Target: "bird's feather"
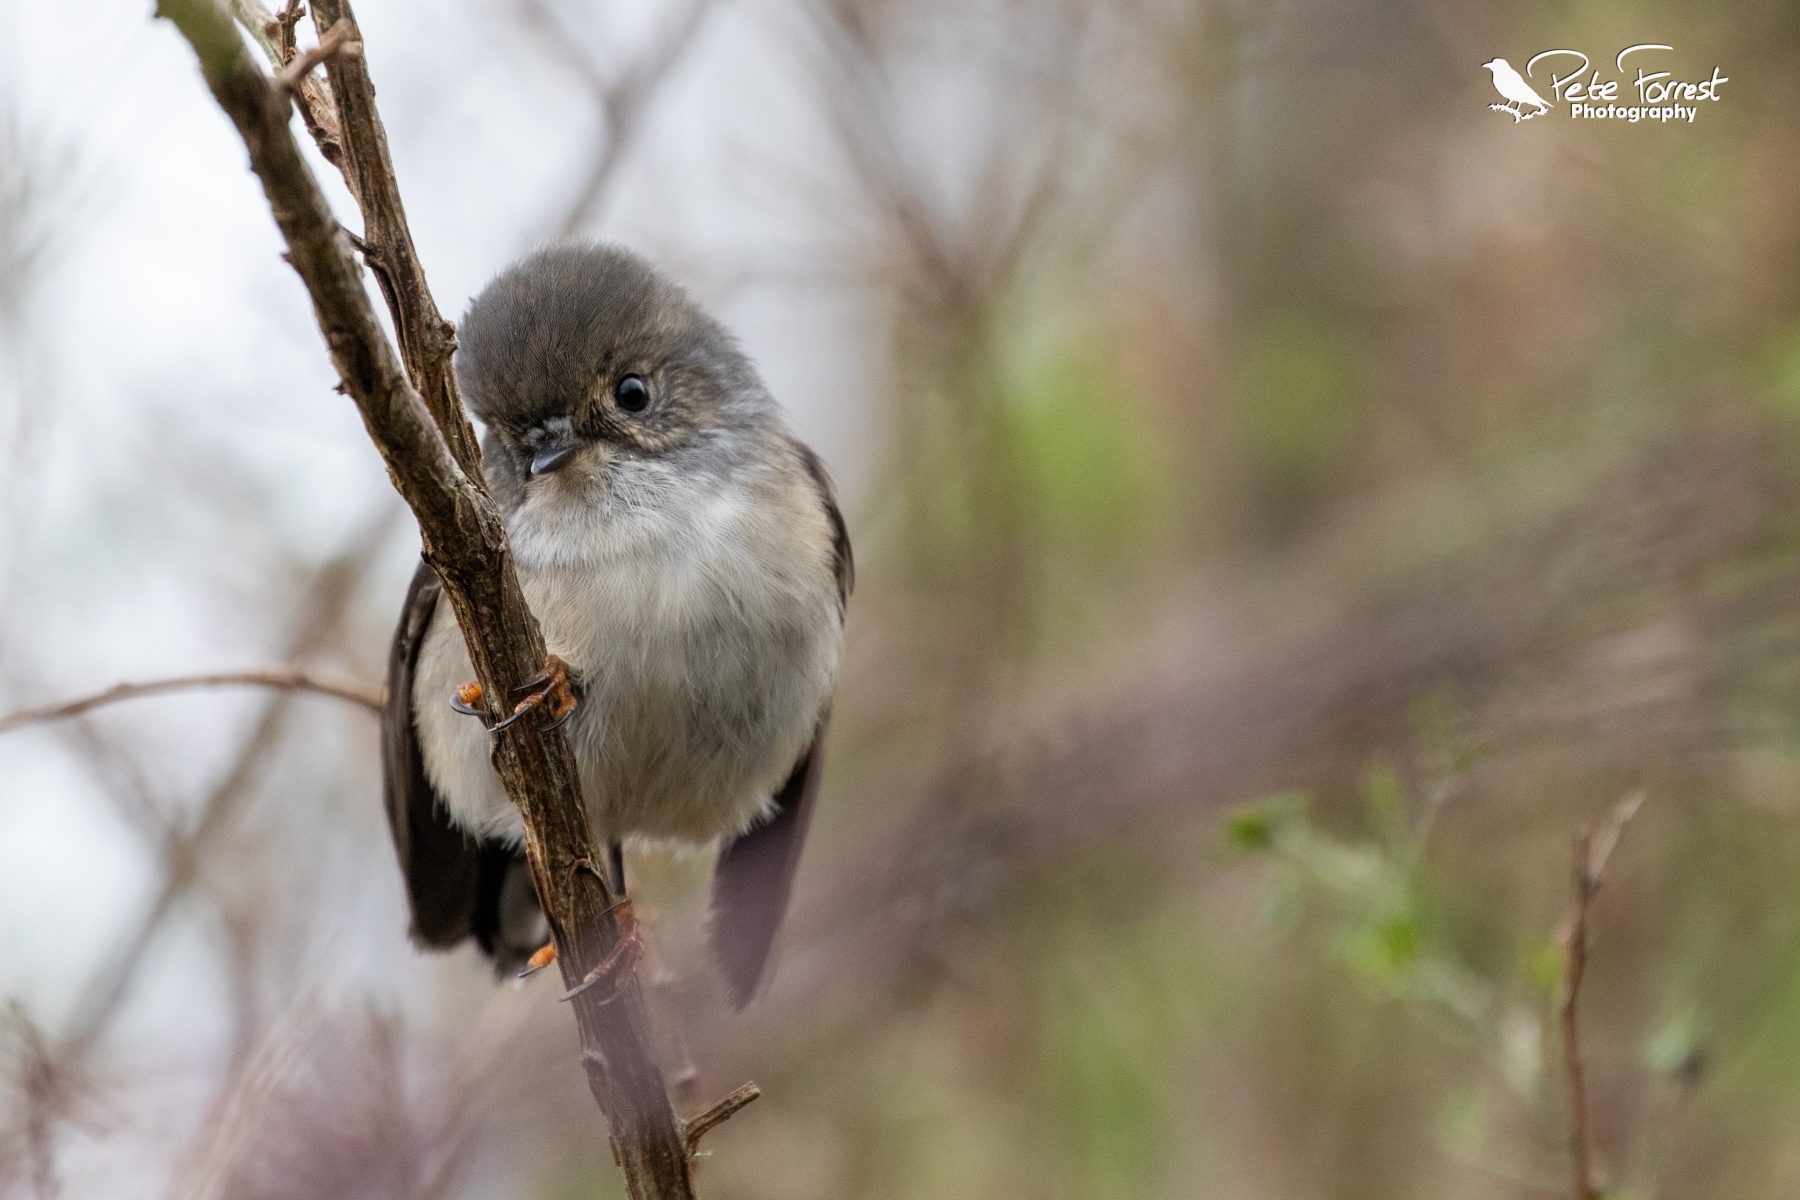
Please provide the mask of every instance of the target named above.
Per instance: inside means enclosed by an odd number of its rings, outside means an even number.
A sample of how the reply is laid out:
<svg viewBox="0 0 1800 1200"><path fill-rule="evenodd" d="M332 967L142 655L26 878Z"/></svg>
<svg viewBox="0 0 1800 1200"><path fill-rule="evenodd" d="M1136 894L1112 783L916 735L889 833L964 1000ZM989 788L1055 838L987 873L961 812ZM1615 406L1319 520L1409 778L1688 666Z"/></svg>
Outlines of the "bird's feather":
<svg viewBox="0 0 1800 1200"><path fill-rule="evenodd" d="M473 935L496 961L513 957L502 944L501 906L509 876L522 869L523 861L516 849L502 842L476 840L455 826L427 776L415 732L412 703L413 681L420 648L438 606L441 588L433 570L422 562L412 581L390 649L381 736L385 806L408 897L413 939L422 946L447 950Z"/></svg>
<svg viewBox="0 0 1800 1200"><path fill-rule="evenodd" d="M832 531L833 541L834 571L840 603L840 620L854 586L855 578L855 564L846 524L835 499L835 490L822 462L810 448L800 443L796 443L806 470L817 489Z"/></svg>
<svg viewBox="0 0 1800 1200"><path fill-rule="evenodd" d="M768 820L727 844L720 853L713 880L710 942L714 958L724 976L733 1007L742 1009L755 997L765 977L775 936L783 920L818 786L826 721L822 719L813 742L774 798L774 811Z"/></svg>
<svg viewBox="0 0 1800 1200"><path fill-rule="evenodd" d="M714 871L710 939L713 955L725 977L731 1002L740 1010L754 998L767 975L774 940L784 917L821 775L823 742L829 721L829 710L821 714L814 738L774 797L773 812L766 821L723 846ZM850 541L828 474L811 449L800 446L804 464L816 486L833 531L834 572L838 586L841 616L854 585L854 560Z"/></svg>

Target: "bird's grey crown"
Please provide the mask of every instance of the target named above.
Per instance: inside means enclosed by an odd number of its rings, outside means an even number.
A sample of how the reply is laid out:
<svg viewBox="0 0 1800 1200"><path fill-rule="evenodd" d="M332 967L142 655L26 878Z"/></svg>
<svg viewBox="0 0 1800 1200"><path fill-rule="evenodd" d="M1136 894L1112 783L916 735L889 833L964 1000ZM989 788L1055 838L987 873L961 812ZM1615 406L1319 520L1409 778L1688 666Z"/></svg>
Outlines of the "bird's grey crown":
<svg viewBox="0 0 1800 1200"><path fill-rule="evenodd" d="M458 332L457 374L463 395L473 414L491 428L518 432L557 417L573 417L579 428L597 421L595 389L615 383L615 374L661 372L663 388L683 401L669 418L702 427L734 414L712 411L730 401L750 401L758 408L766 397L754 369L729 333L691 300L684 289L637 255L613 244L577 240L544 246L501 273L473 300Z"/></svg>

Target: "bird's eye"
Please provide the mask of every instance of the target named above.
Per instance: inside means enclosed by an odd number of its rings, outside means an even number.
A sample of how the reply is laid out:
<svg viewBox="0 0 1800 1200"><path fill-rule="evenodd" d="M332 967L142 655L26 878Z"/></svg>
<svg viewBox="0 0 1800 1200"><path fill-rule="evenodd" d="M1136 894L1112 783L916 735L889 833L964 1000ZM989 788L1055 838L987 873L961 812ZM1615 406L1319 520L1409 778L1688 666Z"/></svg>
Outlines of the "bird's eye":
<svg viewBox="0 0 1800 1200"><path fill-rule="evenodd" d="M619 407L625 411L634 413L643 411L650 404L650 392L644 380L639 375L631 374L623 377L614 388L614 398Z"/></svg>

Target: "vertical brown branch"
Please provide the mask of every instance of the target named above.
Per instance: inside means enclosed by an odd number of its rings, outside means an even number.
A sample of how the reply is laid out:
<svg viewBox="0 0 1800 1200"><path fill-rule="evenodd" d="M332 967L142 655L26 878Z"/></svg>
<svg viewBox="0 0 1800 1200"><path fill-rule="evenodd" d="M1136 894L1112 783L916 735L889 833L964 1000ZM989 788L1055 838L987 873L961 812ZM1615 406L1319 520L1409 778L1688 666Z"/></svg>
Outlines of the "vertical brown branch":
<svg viewBox="0 0 1800 1200"><path fill-rule="evenodd" d="M1598 1200L1600 1193L1593 1181L1592 1137L1586 1091L1586 1081L1579 1040L1578 1001L1585 972L1588 908L1596 885L1589 872L1591 834L1583 829L1574 838L1573 884L1575 900L1564 937L1564 992L1560 1013L1564 1072L1566 1077L1571 1162L1576 1200Z"/></svg>
<svg viewBox="0 0 1800 1200"><path fill-rule="evenodd" d="M1600 1200L1602 1193L1594 1178L1596 1157L1579 1033L1578 1004L1587 965L1587 938L1590 907L1602 881L1607 862L1624 829L1642 803L1642 794L1634 794L1618 804L1598 833L1584 829L1575 835L1573 862L1573 903L1560 931L1564 955L1563 992L1560 1015L1563 1062L1567 1094L1573 1194L1576 1200Z"/></svg>
<svg viewBox="0 0 1800 1200"><path fill-rule="evenodd" d="M463 409L451 361L456 344L453 326L439 314L410 233L382 122L374 105L374 89L364 56L338 54L326 59L326 73L337 108L344 154L343 171L362 210L364 224L362 250L387 299L407 371L460 468L471 477L479 477L480 454L473 429ZM354 42L362 41L349 0L312 0L313 19L323 41L327 32Z"/></svg>

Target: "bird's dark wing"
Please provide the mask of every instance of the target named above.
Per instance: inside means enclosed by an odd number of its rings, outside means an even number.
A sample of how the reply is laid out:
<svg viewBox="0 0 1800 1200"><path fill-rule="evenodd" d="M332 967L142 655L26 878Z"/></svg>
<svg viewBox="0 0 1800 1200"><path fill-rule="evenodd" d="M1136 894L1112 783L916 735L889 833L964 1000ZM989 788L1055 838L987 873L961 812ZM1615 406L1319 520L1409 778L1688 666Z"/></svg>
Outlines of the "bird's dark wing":
<svg viewBox="0 0 1800 1200"><path fill-rule="evenodd" d="M410 905L412 937L422 946L447 950L474 933L492 955L501 890L516 851L502 844L477 841L453 825L426 774L413 723L412 694L416 662L441 596L435 571L422 562L412 581L390 649L381 741L386 810Z"/></svg>
<svg viewBox="0 0 1800 1200"><path fill-rule="evenodd" d="M840 603L840 621L855 583L855 567L853 553L845 522L836 501L834 487L821 461L810 448L800 444L799 449L804 466L817 490L832 532L835 575Z"/></svg>
<svg viewBox="0 0 1800 1200"><path fill-rule="evenodd" d="M783 919L820 776L826 720L821 719L813 741L774 798L776 810L770 819L726 845L720 853L712 885L711 950L726 980L730 1001L740 1010L754 998L764 979L775 936Z"/></svg>
<svg viewBox="0 0 1800 1200"><path fill-rule="evenodd" d="M755 996L765 977L775 936L783 919L820 779L823 743L829 720L829 711L821 714L813 739L774 798L774 813L767 821L727 844L721 851L714 874L710 939L714 956L725 976L732 1004L741 1009ZM833 534L834 569L840 601L840 621L854 583L854 563L848 533L823 464L807 447L799 447L803 462L817 488Z"/></svg>

